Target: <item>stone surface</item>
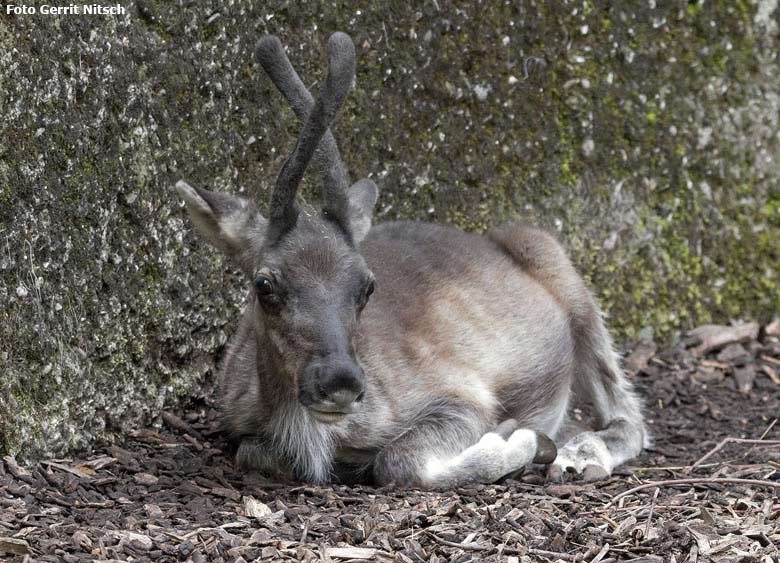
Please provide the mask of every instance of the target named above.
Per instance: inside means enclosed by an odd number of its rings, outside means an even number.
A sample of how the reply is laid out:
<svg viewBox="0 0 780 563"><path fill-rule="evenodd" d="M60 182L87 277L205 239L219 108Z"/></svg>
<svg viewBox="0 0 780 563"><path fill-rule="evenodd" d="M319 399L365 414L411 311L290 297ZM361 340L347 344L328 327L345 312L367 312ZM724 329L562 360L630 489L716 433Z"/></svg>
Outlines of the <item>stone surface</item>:
<svg viewBox="0 0 780 563"><path fill-rule="evenodd" d="M777 1L640 2L627 11L606 2L424 2L414 7L386 1L359 8L345 2L125 1L125 16L0 16L0 451L28 458L86 447L97 438L110 438L184 400L210 397L214 367L242 303L243 283L235 269L198 241L170 188L177 179L266 200L276 172L293 143L298 124L251 57L260 33L279 33L308 85L323 77L324 43L331 30L344 29L355 38L359 57L356 87L335 130L353 178L372 176L380 186L379 219L412 218L449 222L478 232L502 220L519 218L549 227L562 239L591 283L618 337L633 337L648 326L660 337L702 322L724 322L735 316L760 317L779 310L780 157L780 78ZM317 197L309 183L304 196Z"/></svg>

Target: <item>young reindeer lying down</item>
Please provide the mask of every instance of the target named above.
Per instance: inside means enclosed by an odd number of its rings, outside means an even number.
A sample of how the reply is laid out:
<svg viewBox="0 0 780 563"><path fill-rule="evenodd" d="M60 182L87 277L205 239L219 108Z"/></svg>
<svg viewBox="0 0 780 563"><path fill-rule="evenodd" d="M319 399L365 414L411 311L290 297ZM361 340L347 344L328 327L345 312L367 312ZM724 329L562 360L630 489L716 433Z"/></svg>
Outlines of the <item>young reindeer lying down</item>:
<svg viewBox="0 0 780 563"><path fill-rule="evenodd" d="M559 477L567 470L589 479L609 476L615 466L639 454L647 437L639 402L618 365L597 304L558 243L544 231L513 223L479 236L445 226L413 222L394 222L371 227L372 210L378 196L376 184L366 178L350 186L334 137L328 129L348 93L355 73L355 49L348 35L335 32L328 41L328 75L316 102L292 67L277 37L264 37L257 45L257 58L303 124L299 139L277 178L266 219L251 201L178 183L176 187L201 235L238 263L252 283L251 295L221 372L221 401L226 429L240 441L237 457L243 467L315 482L343 480L438 488L493 481L533 463L550 464L549 475ZM556 448L573 399L588 401L594 406L596 430L579 433ZM312 158L322 173L322 210L301 208L295 202L298 185Z"/></svg>

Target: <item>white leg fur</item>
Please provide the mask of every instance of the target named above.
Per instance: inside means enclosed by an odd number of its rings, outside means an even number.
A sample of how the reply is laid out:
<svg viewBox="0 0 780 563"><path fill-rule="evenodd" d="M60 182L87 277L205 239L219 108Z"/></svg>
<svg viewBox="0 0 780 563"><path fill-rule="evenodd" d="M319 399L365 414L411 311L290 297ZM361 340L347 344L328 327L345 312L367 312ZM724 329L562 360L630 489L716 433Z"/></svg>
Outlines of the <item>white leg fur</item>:
<svg viewBox="0 0 780 563"><path fill-rule="evenodd" d="M425 481L433 487L456 486L472 482L490 483L531 463L536 455L537 447L537 437L534 431L526 429L518 429L506 440L496 433L488 432L475 444L469 447L455 457L448 458L432 457L425 465Z"/></svg>

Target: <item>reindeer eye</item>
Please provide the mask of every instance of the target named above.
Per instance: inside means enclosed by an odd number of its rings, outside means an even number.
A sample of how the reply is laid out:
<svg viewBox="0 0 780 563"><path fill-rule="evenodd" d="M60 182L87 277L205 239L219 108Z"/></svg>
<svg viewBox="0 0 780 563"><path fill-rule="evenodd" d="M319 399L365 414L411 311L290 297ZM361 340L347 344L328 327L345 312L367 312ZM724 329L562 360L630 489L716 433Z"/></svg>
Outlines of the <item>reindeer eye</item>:
<svg viewBox="0 0 780 563"><path fill-rule="evenodd" d="M365 287L364 292L360 301L359 306L361 310L367 303L370 297L373 293L375 289L375 282L372 276Z"/></svg>
<svg viewBox="0 0 780 563"><path fill-rule="evenodd" d="M369 298L374 291L375 287L375 282L372 276L364 286L361 293L359 295L357 302L358 311L362 311L368 302Z"/></svg>
<svg viewBox="0 0 780 563"><path fill-rule="evenodd" d="M255 281L255 286L258 296L268 296L274 294L274 287L272 281L267 277L263 276L259 276Z"/></svg>

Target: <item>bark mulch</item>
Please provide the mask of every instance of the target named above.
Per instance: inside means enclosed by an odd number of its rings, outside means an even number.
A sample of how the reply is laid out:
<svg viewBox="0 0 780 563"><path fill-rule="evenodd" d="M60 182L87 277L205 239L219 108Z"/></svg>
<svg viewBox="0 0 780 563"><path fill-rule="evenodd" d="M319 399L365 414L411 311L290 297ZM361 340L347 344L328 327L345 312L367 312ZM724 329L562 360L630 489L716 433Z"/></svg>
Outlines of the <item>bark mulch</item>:
<svg viewBox="0 0 780 563"><path fill-rule="evenodd" d="M444 492L282 483L236 472L216 427L214 412L204 407L179 417L166 412L162 429L140 429L121 445L107 445L84 459L55 459L24 468L7 456L0 465L0 559L38 561L122 560L127 561L364 561L551 561L604 563L614 561L719 561L777 563L780 559L780 424L775 425L780 414L780 321L766 326L699 327L676 347L658 352L652 343L639 343L625 361L647 403L647 416L656 440L653 447L605 482L546 483L540 473L528 472L517 480Z"/></svg>

